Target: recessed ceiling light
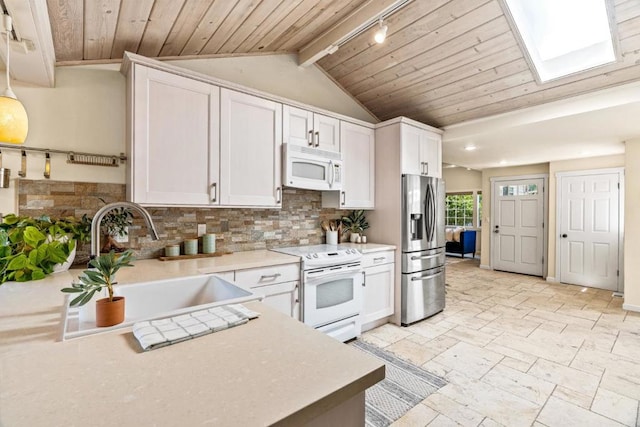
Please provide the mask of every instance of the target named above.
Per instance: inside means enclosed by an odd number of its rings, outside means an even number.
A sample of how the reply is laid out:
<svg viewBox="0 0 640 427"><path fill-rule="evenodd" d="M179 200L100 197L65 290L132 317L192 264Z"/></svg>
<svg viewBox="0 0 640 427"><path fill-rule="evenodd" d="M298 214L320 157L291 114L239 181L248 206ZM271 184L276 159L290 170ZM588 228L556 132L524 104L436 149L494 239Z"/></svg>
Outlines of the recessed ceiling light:
<svg viewBox="0 0 640 427"><path fill-rule="evenodd" d="M499 164L502 165L508 164L507 163L507 161L505 160L501 160Z"/></svg>
<svg viewBox="0 0 640 427"><path fill-rule="evenodd" d="M464 147L464 150L469 151L477 150L475 149L478 148L474 145L468 145Z"/></svg>

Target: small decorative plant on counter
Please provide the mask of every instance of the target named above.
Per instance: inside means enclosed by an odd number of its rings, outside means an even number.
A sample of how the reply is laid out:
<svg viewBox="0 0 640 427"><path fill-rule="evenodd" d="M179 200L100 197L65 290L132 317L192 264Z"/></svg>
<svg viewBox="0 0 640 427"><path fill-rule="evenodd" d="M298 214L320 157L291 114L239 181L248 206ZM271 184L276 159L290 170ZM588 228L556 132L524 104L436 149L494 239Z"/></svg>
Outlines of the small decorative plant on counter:
<svg viewBox="0 0 640 427"><path fill-rule="evenodd" d="M85 215L80 219L72 217L57 219L44 216L37 218L9 214L4 217L0 227L0 284L9 281L17 281L21 282L41 279L52 272L68 269L75 255L76 242L88 242L90 238L90 226L91 222Z"/></svg>
<svg viewBox="0 0 640 427"><path fill-rule="evenodd" d="M124 297L113 296L113 285L117 284L114 277L120 268L134 266L130 263L135 260L131 250L127 250L121 254L116 254L115 251L111 251L107 254L101 255L90 261L89 266L95 268L86 270L79 277L80 283L73 283L70 287L61 289L62 293L79 293L70 303L71 306L82 306L91 300L95 294L105 288L108 290L108 297L100 299L96 301L96 326L100 327L111 326L124 322L125 306L125 302Z"/></svg>
<svg viewBox="0 0 640 427"><path fill-rule="evenodd" d="M101 252L109 253L112 249L116 252L122 252L126 249L115 239L119 236L123 237L128 235L128 227L133 224L133 214L127 207L121 207L109 211L104 217L101 222L101 229L104 236L104 244L101 249ZM101 201L106 204L105 200L100 198Z"/></svg>
<svg viewBox="0 0 640 427"><path fill-rule="evenodd" d="M363 210L354 210L348 216L344 216L340 219L344 227L343 229L343 233L350 232L350 242L356 242L361 233L370 227L367 221Z"/></svg>

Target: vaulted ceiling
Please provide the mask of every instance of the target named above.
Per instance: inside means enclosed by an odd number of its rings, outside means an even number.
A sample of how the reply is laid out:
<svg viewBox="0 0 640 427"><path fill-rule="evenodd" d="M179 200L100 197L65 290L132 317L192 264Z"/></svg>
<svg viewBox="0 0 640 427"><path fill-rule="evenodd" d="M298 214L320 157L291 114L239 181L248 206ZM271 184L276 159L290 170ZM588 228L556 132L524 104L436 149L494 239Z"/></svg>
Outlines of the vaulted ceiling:
<svg viewBox="0 0 640 427"><path fill-rule="evenodd" d="M403 115L436 126L443 126L539 104L636 80L640 77L640 0L614 0L619 44L620 62L544 84L537 83L498 0L415 0L385 20L390 29L385 44L377 45L372 39L372 31L366 31L340 47L338 51L321 59L317 64L381 120ZM125 50L152 57L281 52L297 52L368 3L381 0L157 0L47 0L57 63L121 58Z"/></svg>

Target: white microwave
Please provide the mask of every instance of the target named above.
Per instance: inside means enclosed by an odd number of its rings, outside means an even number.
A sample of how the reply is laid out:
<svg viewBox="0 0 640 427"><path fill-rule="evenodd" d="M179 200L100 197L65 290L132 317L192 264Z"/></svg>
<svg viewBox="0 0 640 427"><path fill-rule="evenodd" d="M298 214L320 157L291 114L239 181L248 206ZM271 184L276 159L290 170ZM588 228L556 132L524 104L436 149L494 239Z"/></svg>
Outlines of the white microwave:
<svg viewBox="0 0 640 427"><path fill-rule="evenodd" d="M323 150L285 143L283 146L283 185L290 187L315 190L341 190L343 181L343 163L341 153Z"/></svg>

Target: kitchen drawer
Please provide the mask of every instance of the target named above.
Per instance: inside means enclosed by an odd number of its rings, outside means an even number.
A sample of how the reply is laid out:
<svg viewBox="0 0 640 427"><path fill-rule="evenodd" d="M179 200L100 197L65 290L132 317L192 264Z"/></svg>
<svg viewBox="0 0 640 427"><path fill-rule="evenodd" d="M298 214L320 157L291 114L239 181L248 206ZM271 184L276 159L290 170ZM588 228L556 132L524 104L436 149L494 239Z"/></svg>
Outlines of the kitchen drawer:
<svg viewBox="0 0 640 427"><path fill-rule="evenodd" d="M363 268L371 267L372 266L390 263L394 263L394 253L393 249L388 251L377 252L365 254L363 255L362 264Z"/></svg>
<svg viewBox="0 0 640 427"><path fill-rule="evenodd" d="M293 281L288 282L261 286L252 288L252 292L257 295L262 295L265 297L261 302L299 321L300 300L299 289L300 281Z"/></svg>
<svg viewBox="0 0 640 427"><path fill-rule="evenodd" d="M300 280L300 271L299 264L286 264L268 267L264 267L252 269L236 270L235 275L235 281L238 285L251 288L254 287L278 283Z"/></svg>

